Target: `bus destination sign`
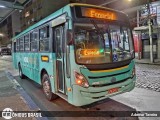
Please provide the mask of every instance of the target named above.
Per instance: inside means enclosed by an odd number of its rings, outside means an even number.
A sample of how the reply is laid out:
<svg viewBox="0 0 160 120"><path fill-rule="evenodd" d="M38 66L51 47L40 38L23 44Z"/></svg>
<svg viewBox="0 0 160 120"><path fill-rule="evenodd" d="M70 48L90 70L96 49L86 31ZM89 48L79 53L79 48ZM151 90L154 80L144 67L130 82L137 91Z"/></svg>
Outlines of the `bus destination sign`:
<svg viewBox="0 0 160 120"><path fill-rule="evenodd" d="M102 10L93 8L89 8L81 7L82 15L84 17L98 18L101 19L113 20L117 20L117 17L115 12L106 10Z"/></svg>

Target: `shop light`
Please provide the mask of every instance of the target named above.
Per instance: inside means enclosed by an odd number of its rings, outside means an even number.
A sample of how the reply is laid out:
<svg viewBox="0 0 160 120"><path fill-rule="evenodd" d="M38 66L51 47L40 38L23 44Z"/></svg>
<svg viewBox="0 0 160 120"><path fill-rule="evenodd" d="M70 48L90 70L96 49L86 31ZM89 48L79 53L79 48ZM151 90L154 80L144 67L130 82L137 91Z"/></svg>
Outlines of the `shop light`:
<svg viewBox="0 0 160 120"><path fill-rule="evenodd" d="M1 33L0 32L0 37L3 37L5 35Z"/></svg>
<svg viewBox="0 0 160 120"><path fill-rule="evenodd" d="M0 8L6 8L4 5L0 5Z"/></svg>

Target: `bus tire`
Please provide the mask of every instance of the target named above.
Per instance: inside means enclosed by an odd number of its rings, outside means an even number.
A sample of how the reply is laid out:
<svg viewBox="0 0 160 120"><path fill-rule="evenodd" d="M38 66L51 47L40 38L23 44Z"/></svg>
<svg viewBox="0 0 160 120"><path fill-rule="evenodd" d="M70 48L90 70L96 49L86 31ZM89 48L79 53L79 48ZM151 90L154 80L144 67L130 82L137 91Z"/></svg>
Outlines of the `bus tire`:
<svg viewBox="0 0 160 120"><path fill-rule="evenodd" d="M22 71L22 69L20 63L18 67L19 69L19 75L22 80L23 78L24 80L25 76Z"/></svg>
<svg viewBox="0 0 160 120"><path fill-rule="evenodd" d="M42 83L43 91L46 97L49 101L51 101L57 98L58 96L52 93L50 81L48 74L44 73L42 76Z"/></svg>

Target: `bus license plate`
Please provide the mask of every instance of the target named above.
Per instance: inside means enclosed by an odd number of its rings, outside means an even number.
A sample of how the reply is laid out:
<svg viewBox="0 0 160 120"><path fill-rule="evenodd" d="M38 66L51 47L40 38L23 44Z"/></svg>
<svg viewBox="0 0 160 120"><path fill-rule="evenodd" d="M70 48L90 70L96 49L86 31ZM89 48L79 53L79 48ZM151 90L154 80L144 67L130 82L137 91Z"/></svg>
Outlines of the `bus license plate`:
<svg viewBox="0 0 160 120"><path fill-rule="evenodd" d="M113 88L108 90L108 94L112 94L113 93L118 92L119 89L117 88Z"/></svg>

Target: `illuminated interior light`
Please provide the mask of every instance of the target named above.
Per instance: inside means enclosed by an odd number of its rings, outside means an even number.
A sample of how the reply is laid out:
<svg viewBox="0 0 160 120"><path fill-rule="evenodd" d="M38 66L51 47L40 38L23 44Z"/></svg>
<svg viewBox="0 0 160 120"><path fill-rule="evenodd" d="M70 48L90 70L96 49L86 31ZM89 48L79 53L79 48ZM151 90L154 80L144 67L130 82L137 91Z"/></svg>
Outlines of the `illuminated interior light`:
<svg viewBox="0 0 160 120"><path fill-rule="evenodd" d="M25 13L25 17L26 17L30 16L30 12L29 11Z"/></svg>
<svg viewBox="0 0 160 120"><path fill-rule="evenodd" d="M99 50L100 53L103 53L104 51L104 49Z"/></svg>

